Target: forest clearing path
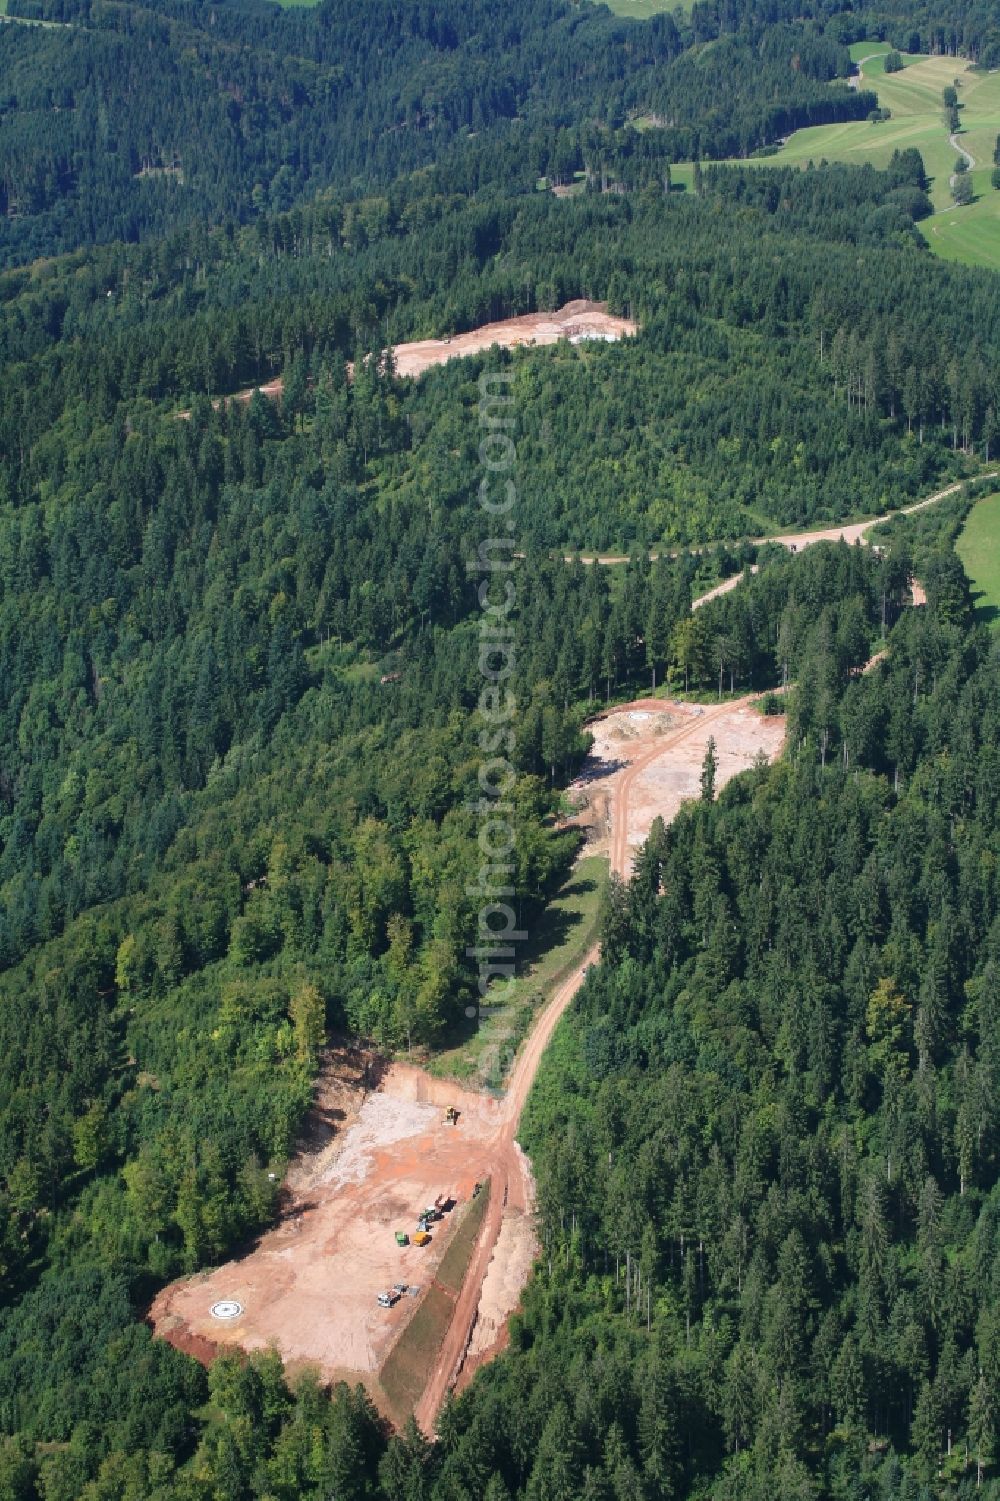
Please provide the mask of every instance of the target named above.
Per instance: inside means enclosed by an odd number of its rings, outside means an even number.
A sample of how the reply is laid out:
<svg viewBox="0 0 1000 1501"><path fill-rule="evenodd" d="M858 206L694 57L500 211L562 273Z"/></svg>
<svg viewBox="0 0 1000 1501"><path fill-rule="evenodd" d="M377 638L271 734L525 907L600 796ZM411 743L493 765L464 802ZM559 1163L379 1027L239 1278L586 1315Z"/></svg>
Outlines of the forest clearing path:
<svg viewBox="0 0 1000 1501"><path fill-rule="evenodd" d="M640 842L657 813L669 820L685 800L697 792L701 765L708 739L718 734L720 786L743 769L762 751L773 759L784 741L784 720L763 718L752 709L756 694L706 707L645 698L617 707L600 717L601 737L591 755L596 763L596 776L585 780L593 792L598 782L601 816L610 823L609 854L612 872L626 880L630 873L636 810L640 811ZM505 1346L507 1320L515 1308L523 1287L508 1286L506 1316L499 1322L493 1309L488 1322L497 1337L466 1360L481 1310L484 1285L508 1215L523 1216L534 1208L535 1189L531 1165L516 1141L521 1116L543 1057L558 1024L585 980L588 967L600 958L596 943L568 977L559 984L518 1054L501 1107L501 1125L491 1177L491 1203L440 1353L414 1414L420 1427L430 1435L448 1391L465 1387L477 1368ZM669 762L667 781L644 787L644 779ZM619 733L622 740L611 757L604 750Z"/></svg>
<svg viewBox="0 0 1000 1501"><path fill-rule="evenodd" d="M965 159L969 172L976 166L976 158L958 141L956 133L952 132L948 136L950 146ZM953 191L958 176L958 172L952 172L949 177L949 186Z"/></svg>
<svg viewBox="0 0 1000 1501"><path fill-rule="evenodd" d="M884 513L854 522L839 524L802 532L790 532L749 539L753 546L780 545L791 551L798 551L819 542L842 540L852 545L856 542L868 543L867 532L897 515L915 514L959 492L967 481L961 479L932 494L893 512ZM578 561L585 565L618 566L631 561L628 554L602 554L590 555L564 554L564 561L568 563ZM735 587L743 575L737 573L693 601L692 608L696 608ZM681 555L676 551L666 552L650 551L649 560L656 561L662 557L673 558ZM998 478L1000 471L996 470L972 477L977 480ZM722 543L706 544L707 549Z"/></svg>

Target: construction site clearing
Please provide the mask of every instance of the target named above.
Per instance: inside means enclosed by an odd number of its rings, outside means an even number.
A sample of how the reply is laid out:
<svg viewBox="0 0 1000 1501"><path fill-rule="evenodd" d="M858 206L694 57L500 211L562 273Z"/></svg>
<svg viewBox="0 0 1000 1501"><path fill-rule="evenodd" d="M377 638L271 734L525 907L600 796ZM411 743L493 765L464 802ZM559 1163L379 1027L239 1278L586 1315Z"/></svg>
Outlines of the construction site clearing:
<svg viewBox="0 0 1000 1501"><path fill-rule="evenodd" d="M148 1315L156 1333L205 1361L227 1346L248 1350L276 1347L291 1370L311 1365L327 1380L362 1380L381 1407L377 1375L421 1293L431 1286L452 1237L489 1173L499 1121L498 1101L461 1091L406 1064L393 1064L371 1084L372 1056L343 1049L329 1054L318 1088L310 1141L291 1167L283 1189L280 1220L245 1258L173 1284L158 1295ZM455 1122L442 1117L442 1104L455 1111ZM324 1120L332 1134L322 1142Z"/></svg>
<svg viewBox="0 0 1000 1501"><path fill-rule="evenodd" d="M714 743L717 790L762 757L770 762L780 754L786 733L783 715L764 716L756 699L746 697L706 705L658 698L637 700L604 713L588 726L594 742L580 774L567 789L567 798L574 810L568 822L585 829L590 854L609 854L613 869L627 878L636 849L646 840L655 817L669 823L685 802L700 796L702 771L710 740Z"/></svg>
<svg viewBox="0 0 1000 1501"><path fill-rule="evenodd" d="M516 1310L539 1250L535 1226L535 1186L530 1163L516 1140L520 1116L548 1041L598 955L596 945L558 981L515 1060L503 1099L473 1092L407 1063L386 1064L370 1053L344 1048L327 1050L303 1144L283 1183L279 1222L242 1258L171 1284L158 1295L147 1314L155 1333L207 1363L222 1349L277 1349L291 1373L310 1366L326 1381L361 1381L385 1416L400 1425L412 1411L425 1432L432 1433L443 1399L505 1346L510 1315ZM649 698L610 710L591 725L594 745L570 793L591 854L608 853L612 869L624 876L655 815L672 818L684 800L698 795L702 763L710 738L716 743L718 788L761 756L772 761L783 745L784 719L764 716L751 698L703 706Z"/></svg>
<svg viewBox="0 0 1000 1501"><path fill-rule="evenodd" d="M634 320L609 313L607 304L577 298L553 312L525 314L497 321L457 334L400 343L391 347L393 367L398 376L416 378L431 368L453 360L484 352L496 345L506 349L548 346L564 340L576 346L588 342L615 342L638 333L640 327ZM228 401L248 403L257 391L270 400L280 400L284 390L283 377L277 377L212 401L216 409ZM183 420L190 419L191 412L189 408L176 415ZM348 376L353 375L353 367L348 364Z"/></svg>

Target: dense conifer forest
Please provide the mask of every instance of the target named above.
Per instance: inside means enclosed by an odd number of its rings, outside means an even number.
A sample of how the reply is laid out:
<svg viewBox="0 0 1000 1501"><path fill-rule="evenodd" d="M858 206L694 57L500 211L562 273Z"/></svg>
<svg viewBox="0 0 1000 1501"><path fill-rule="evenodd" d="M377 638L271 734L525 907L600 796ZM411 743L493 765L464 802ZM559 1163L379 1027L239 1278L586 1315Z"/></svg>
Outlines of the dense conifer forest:
<svg viewBox="0 0 1000 1501"><path fill-rule="evenodd" d="M758 148L796 126L866 116L874 96L845 87L851 61L840 37L826 34L823 16L804 20L790 4L784 20L753 6L699 6L691 20L663 14L648 25L615 19L604 7L553 0L521 0L498 28L490 6L446 0L427 6L410 1L366 7L330 0L315 9L284 11L271 4L105 3L88 0L11 0L11 14L48 21L49 25L5 27L0 68L0 256L18 260L95 241L143 238L202 217L243 222L265 210L283 210L331 183L387 181L436 159L458 139L488 137L473 153L488 162L492 146L501 142L519 155L522 183L539 151L533 134L593 120L611 131L647 114L677 125L667 136L670 151L718 156ZM540 171L560 171L560 152L543 148Z"/></svg>
<svg viewBox="0 0 1000 1501"><path fill-rule="evenodd" d="M0 1501L321 1501L772 1501L911 1501L1000 1493L997 1033L998 660L951 544L973 493L883 527L879 550L822 545L798 557L753 541L776 530L893 511L996 461L1000 437L1000 307L994 275L932 261L914 227L930 211L920 155L899 152L887 168L705 169L687 194L670 183L674 161L755 152L799 125L867 115L873 97L847 87L850 43L869 35L996 64L1000 30L984 6L704 3L642 23L564 2L359 5L13 0L0 31L0 1304ZM509 373L518 444L518 712L511 747L518 916L536 918L578 853L555 817L597 706L670 680L699 694L781 689L789 742L778 766L758 765L651 833L628 884L611 886L596 965L547 1054L522 1133L539 1181L542 1254L504 1354L443 1412L438 1441L389 1431L364 1392L288 1376L273 1353L201 1366L150 1335L142 1313L167 1279L220 1261L271 1221L328 1031L407 1055L446 1042L474 992L478 656L478 378ZM628 340L486 354L400 380L392 346L583 297L605 300L641 328ZM691 614L699 586L748 569L738 588ZM282 375L283 399L224 399ZM613 570L573 560L593 548L630 556ZM915 571L928 604L905 607Z"/></svg>

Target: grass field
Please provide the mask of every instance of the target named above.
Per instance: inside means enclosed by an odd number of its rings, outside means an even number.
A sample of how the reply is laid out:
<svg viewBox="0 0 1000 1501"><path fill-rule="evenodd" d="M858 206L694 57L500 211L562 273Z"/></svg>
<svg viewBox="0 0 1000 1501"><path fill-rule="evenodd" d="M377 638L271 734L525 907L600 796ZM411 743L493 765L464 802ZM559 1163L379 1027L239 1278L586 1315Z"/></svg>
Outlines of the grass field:
<svg viewBox="0 0 1000 1501"><path fill-rule="evenodd" d="M413 1317L392 1349L381 1371L379 1381L394 1419L401 1425L413 1410L423 1391L448 1328L488 1205L490 1186L487 1181L482 1192L465 1209L461 1222L446 1252L434 1281Z"/></svg>
<svg viewBox="0 0 1000 1501"><path fill-rule="evenodd" d="M918 148L931 181L930 195L936 214L919 227L932 250L948 259L1000 268L1000 195L990 185L993 149L1000 126L1000 74L974 72L964 60L949 57L907 58L902 72L885 76L883 67L884 43L876 56L865 63L862 80L874 86L881 106L890 109L891 119L878 125L860 121L812 128L794 133L779 153L767 159L768 164L797 164L825 159L887 166L894 149ZM958 155L950 142L942 104L942 90L951 82L958 86L962 126L958 139L977 161L971 177L976 201L961 209L954 207L949 182ZM880 45L864 42L851 49L854 54Z"/></svg>
<svg viewBox="0 0 1000 1501"><path fill-rule="evenodd" d="M493 985L481 1017L464 1030L427 1065L431 1074L498 1089L516 1048L526 1035L541 1001L584 955L596 935L601 902L608 878L608 863L603 857L587 857L577 862L563 886L533 928L516 979Z"/></svg>
<svg viewBox="0 0 1000 1501"><path fill-rule="evenodd" d="M863 121L850 121L796 131L777 155L767 158L768 164L800 164L825 159L886 166L895 150L916 147L921 153L931 181L931 197L936 209L951 202L948 182L957 154L949 143L942 103L942 90L957 77L968 77L968 65L953 58L928 58L914 61L900 73L884 75L882 53L862 69L863 84L874 85L881 105L891 111L891 119L878 125ZM964 103L968 93L967 81L959 94ZM988 74L983 81L995 82Z"/></svg>
<svg viewBox="0 0 1000 1501"><path fill-rule="evenodd" d="M956 544L956 549L971 583L976 606L977 619L994 627L1000 624L1000 492L980 500L971 511Z"/></svg>
<svg viewBox="0 0 1000 1501"><path fill-rule="evenodd" d="M852 61L856 64L867 63L862 72L866 80L870 80L876 76L884 73L884 60L890 51L894 50L889 42L865 40L851 44L848 49ZM900 54L904 69L924 59L921 55L910 54Z"/></svg>
<svg viewBox="0 0 1000 1501"><path fill-rule="evenodd" d="M640 19L648 19L662 12L679 8L686 10L690 9L691 0L678 6L671 0L604 0L610 10L618 16Z"/></svg>
<svg viewBox="0 0 1000 1501"><path fill-rule="evenodd" d="M973 171L972 178L975 200L961 209L946 210L920 225L920 230L933 250L944 258L968 265L988 267L1000 271L1000 193L992 189L990 183L991 168Z"/></svg>
<svg viewBox="0 0 1000 1501"><path fill-rule="evenodd" d="M859 42L851 46L852 59L862 65L862 85L875 88L881 106L890 110L890 120L877 124L857 120L796 131L775 155L751 160L752 166L805 165L825 160L887 167L894 151L914 147L920 151L928 175L934 214L917 227L935 254L966 264L1000 269L1000 193L991 186L992 157L1000 127L1000 72L978 73L960 58L903 56L903 71L885 75L883 58L890 49L887 43ZM954 205L949 184L958 154L950 141L942 103L943 88L953 82L958 88L962 127L956 139L977 162L971 173L975 201L960 209ZM692 165L687 162L671 168L674 187L691 190Z"/></svg>

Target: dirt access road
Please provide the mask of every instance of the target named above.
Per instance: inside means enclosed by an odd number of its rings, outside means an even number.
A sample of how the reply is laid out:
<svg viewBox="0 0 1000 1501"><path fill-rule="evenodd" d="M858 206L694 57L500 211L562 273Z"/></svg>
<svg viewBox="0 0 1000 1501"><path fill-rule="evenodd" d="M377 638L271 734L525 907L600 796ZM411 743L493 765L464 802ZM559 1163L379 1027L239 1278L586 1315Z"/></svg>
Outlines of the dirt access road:
<svg viewBox="0 0 1000 1501"><path fill-rule="evenodd" d="M701 774L710 738L715 740L717 762L716 785L720 789L734 776L749 768L761 755L772 761L783 747L785 723L783 717L764 717L755 706L756 695L708 706L643 699L611 714L594 726L595 750L625 762L613 788L610 817L610 856L612 869L625 880L631 873L634 852L647 839L653 820L659 816L669 823L685 801L699 796Z"/></svg>
<svg viewBox="0 0 1000 1501"><path fill-rule="evenodd" d="M761 757L773 762L783 750L785 718L761 715L754 695L707 706L645 698L608 711L590 725L594 743L581 773L567 791L578 805L572 821L587 829L590 853L607 852L613 872L626 879L631 872L635 849L645 840L656 816L669 823L686 800L699 796L701 771L710 738L715 741L717 790ZM437 1363L416 1411L418 1423L430 1434L449 1389L462 1390L478 1367L503 1347L506 1316L513 1312L530 1267L500 1301L501 1321L491 1306L492 1257L496 1253L501 1269L496 1279L502 1282L508 1257L501 1255L506 1227L504 1203L508 1193L517 1198L518 1212L534 1200L529 1165L515 1142L520 1117L543 1055L557 1025L582 984L588 966L599 958L596 945L553 995L517 1061L503 1107L496 1187L504 1187L491 1202L490 1213ZM860 539L871 521L828 533L810 533L808 541L833 540L846 530L848 540ZM909 509L918 511L960 488L954 485ZM486 1323L492 1338L477 1342L477 1331ZM922 591L915 585L914 603L922 602Z"/></svg>
<svg viewBox="0 0 1000 1501"><path fill-rule="evenodd" d="M844 541L852 545L857 542L868 543L867 533L870 529L899 515L910 515L921 511L958 492L966 481L959 481L896 512L886 513L856 522L840 524L804 532L795 532L750 539L755 547L770 544L783 546L790 551L800 551L815 543L827 541ZM590 555L566 554L565 562L578 561L585 565L615 566L630 562L629 556L622 554L602 554ZM696 608L734 587L743 575L735 575L694 601L692 607ZM676 551L667 553L652 550L649 555L651 562L662 556L675 557L679 555ZM999 470L973 477L977 480L998 478Z"/></svg>
<svg viewBox="0 0 1000 1501"><path fill-rule="evenodd" d="M846 523L804 532L795 532L751 539L754 546L777 545L795 553L819 542L843 541L851 545L858 543L867 544L869 540L867 533L874 527L899 515L915 514L959 492L965 482L960 480L896 512L886 513L856 522ZM589 566L595 563L602 566L622 565L630 561L628 555L616 554L602 554L583 556L569 554L564 557L566 562L578 561ZM728 578L693 601L692 608L696 609L736 587L743 576L741 572ZM990 480L1000 476L1000 469L973 478ZM676 557L678 552L663 554L652 550L649 555L652 562L661 556ZM757 572L754 565L750 572Z"/></svg>
<svg viewBox="0 0 1000 1501"><path fill-rule="evenodd" d="M869 544L868 532L874 527L889 520L895 515L912 515L920 512L959 492L964 482L959 481L894 513L887 513L865 521L803 533L794 533L765 538L754 539L757 546L769 543L782 546L791 551L800 551L816 543L826 541L844 541L852 545L856 543ZM739 574L726 580L693 603L694 609L735 587L743 576ZM915 583L913 603L918 604L926 603L926 596L919 585ZM1000 471L993 471L977 478L996 479ZM756 566L751 571L756 572Z"/></svg>
<svg viewBox="0 0 1000 1501"><path fill-rule="evenodd" d="M608 712L594 726L594 746L583 773L570 790L583 804L576 820L591 831L592 847L607 847L613 871L625 878L630 872L634 848L645 839L656 815L670 821L685 800L698 794L701 768L709 738L715 737L719 756L717 783L720 787L762 754L773 760L783 746L784 719L763 717L753 707L752 697L708 707L643 699ZM502 1125L489 1214L438 1360L415 1415L424 1431L430 1433L449 1389L464 1387L477 1367L503 1347L504 1332L489 1306L491 1259L502 1243L505 1207L509 1204L520 1214L533 1204L534 1187L529 1164L515 1141L520 1118L544 1053L559 1022L599 954L596 944L559 987L540 1016L514 1066L502 1107ZM475 1325L485 1317L496 1336L490 1343L474 1344ZM505 1311L508 1316L516 1306L516 1296Z"/></svg>
<svg viewBox="0 0 1000 1501"><path fill-rule="evenodd" d="M492 1180L487 1213L436 1355L428 1350L429 1376L416 1408L417 1421L431 1434L446 1394L504 1346L509 1318L519 1301L538 1250L534 1227L535 1186L530 1164L516 1141L520 1118L544 1051L597 953L595 947L554 992L518 1056L502 1101L473 1094L407 1065L393 1064L381 1077L364 1078L362 1055L342 1053L321 1078L308 1140L285 1180L280 1221L244 1255L214 1270L175 1282L158 1295L148 1315L156 1333L208 1363L221 1348L276 1348L291 1370L311 1364L328 1380L362 1380L383 1412L393 1410L380 1379L387 1360L432 1284L476 1180ZM594 846L606 848L618 873L627 874L633 852L657 813L669 820L685 797L695 794L708 735L715 734L720 751L719 786L762 751L771 756L780 749L782 721L757 715L746 700L701 708L644 699L601 716L594 727L595 744L581 779L579 822L590 829ZM395 1229L413 1234L420 1209L447 1193L457 1208L434 1227L430 1246L396 1246ZM419 1295L384 1311L376 1295L397 1281L417 1285ZM457 1127L444 1124L443 1109L452 1103L461 1111ZM219 1305L239 1305L233 1318L219 1319Z"/></svg>

